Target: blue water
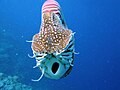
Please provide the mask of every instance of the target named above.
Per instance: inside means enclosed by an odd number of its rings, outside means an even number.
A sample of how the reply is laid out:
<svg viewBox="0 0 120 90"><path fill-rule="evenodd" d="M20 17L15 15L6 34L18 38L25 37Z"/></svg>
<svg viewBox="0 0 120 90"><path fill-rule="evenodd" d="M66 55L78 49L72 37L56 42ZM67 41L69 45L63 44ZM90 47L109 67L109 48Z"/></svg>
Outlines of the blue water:
<svg viewBox="0 0 120 90"><path fill-rule="evenodd" d="M0 40L4 41L6 45L1 45L0 48L6 48L5 54L9 55L9 58L4 57L0 58L0 71L9 75L16 75L20 77L20 82L24 83L33 87L33 90L120 90L120 33L120 0L58 0L62 8L63 13L68 26L73 32L76 32L75 37L75 46L76 52L79 52L79 54L75 55L74 66L71 73L65 78L58 80L53 80L43 77L41 81L37 82L32 82L31 79L34 78L34 79L38 78L41 73L38 69L31 68L35 65L35 59L31 59L26 55L28 54L32 55L31 43L26 43L26 40L32 40L32 36L37 33L38 33L41 21L41 6L45 0L0 0L0 35ZM6 36L2 36L3 33ZM8 50L7 47L11 47Z"/></svg>

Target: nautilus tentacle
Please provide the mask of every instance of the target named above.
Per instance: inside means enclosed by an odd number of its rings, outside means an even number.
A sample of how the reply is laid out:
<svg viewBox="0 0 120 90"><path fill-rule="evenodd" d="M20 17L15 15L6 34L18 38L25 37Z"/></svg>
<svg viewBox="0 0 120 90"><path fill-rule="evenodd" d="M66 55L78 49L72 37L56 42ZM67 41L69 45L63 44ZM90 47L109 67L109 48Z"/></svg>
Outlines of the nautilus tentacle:
<svg viewBox="0 0 120 90"><path fill-rule="evenodd" d="M35 58L35 55L32 56L28 54L28 57L31 58Z"/></svg>
<svg viewBox="0 0 120 90"><path fill-rule="evenodd" d="M42 79L42 78L45 72L45 66L42 70L42 73L40 77L36 80L32 79L32 81L36 81L34 82L39 81Z"/></svg>

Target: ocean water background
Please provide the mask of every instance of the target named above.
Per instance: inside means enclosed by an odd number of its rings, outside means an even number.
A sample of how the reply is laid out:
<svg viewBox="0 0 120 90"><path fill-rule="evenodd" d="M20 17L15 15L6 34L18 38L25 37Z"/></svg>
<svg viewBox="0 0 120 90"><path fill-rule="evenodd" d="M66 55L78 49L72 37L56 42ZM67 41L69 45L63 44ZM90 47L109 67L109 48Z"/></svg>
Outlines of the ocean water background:
<svg viewBox="0 0 120 90"><path fill-rule="evenodd" d="M31 44L26 42L26 40L31 40L33 35L39 32L39 28L41 23L41 7L45 0L0 0L0 50L4 50L0 52L0 71L8 75L17 75L22 83L24 83L33 87L33 90L120 90L120 1L118 0L57 0L60 4L67 24L70 29L76 32L75 37L75 50L80 54L75 55L74 66L72 72L65 78L58 80L53 80L43 77L41 81L37 82L33 82L30 80L38 78L41 73L39 69L35 69L31 68L35 65L35 59L28 58L28 54L32 55Z"/></svg>

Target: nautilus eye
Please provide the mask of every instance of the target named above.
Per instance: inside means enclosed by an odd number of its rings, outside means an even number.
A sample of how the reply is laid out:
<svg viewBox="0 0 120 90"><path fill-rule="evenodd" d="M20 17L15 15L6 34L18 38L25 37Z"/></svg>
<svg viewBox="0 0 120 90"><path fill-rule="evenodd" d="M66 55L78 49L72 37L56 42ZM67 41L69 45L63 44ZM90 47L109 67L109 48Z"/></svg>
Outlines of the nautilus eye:
<svg viewBox="0 0 120 90"><path fill-rule="evenodd" d="M55 14L53 14L52 16L53 22L55 19Z"/></svg>

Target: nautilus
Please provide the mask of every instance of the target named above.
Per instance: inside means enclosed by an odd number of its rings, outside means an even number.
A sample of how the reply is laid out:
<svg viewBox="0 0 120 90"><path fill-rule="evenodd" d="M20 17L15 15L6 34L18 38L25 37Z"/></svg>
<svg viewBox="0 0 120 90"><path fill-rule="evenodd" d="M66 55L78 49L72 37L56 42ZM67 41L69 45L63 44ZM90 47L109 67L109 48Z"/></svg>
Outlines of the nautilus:
<svg viewBox="0 0 120 90"><path fill-rule="evenodd" d="M42 8L41 22L40 31L36 34L33 37L31 42L32 42L31 46L33 53L32 59L33 58L35 58L36 62L36 65L32 68L36 68L38 67L42 73L40 77L36 80L32 80L35 81L40 81L43 76L47 77L51 79L59 79L67 76L71 71L73 66L74 56L74 33L69 29L68 28L63 17L61 10L61 8L58 2L54 0L46 0L43 5Z"/></svg>

